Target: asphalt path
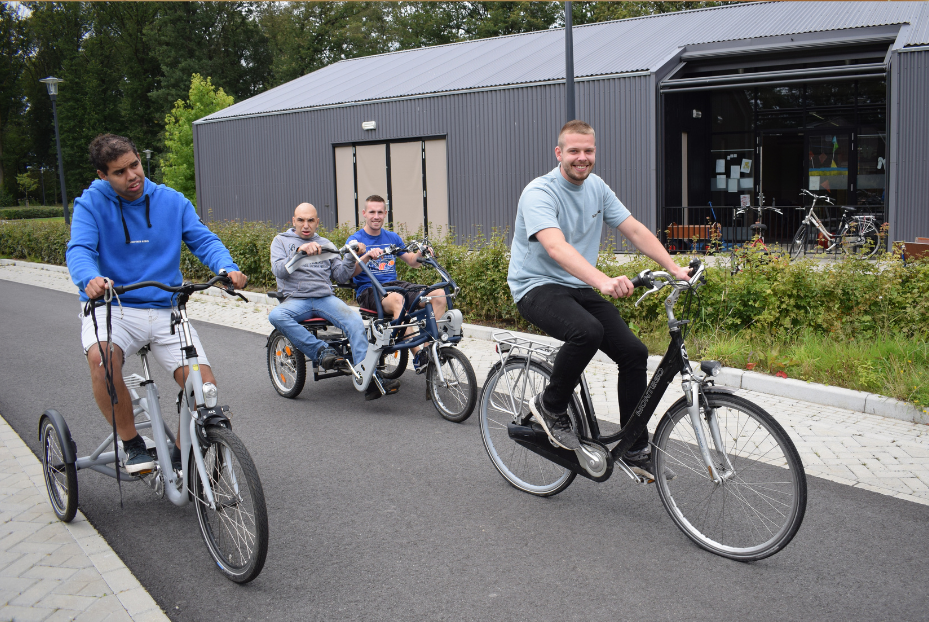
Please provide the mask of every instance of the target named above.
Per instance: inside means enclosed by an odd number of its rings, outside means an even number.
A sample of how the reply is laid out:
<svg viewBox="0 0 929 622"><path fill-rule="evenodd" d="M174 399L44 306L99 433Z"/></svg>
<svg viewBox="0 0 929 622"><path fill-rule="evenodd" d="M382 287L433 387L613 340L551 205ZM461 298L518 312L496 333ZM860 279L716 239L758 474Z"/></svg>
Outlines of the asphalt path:
<svg viewBox="0 0 929 622"><path fill-rule="evenodd" d="M243 439L258 467L269 509L270 546L263 574L243 587L223 579L205 551L193 507L177 508L140 483L124 484L122 510L115 480L91 471L79 471L80 508L173 620L551 620L555 619L718 620L925 620L929 600L925 586L929 555L929 508L811 477L806 519L794 542L776 556L753 564L734 563L696 548L674 527L652 486L636 486L620 475L601 485L580 478L553 499L538 499L512 488L496 473L482 446L476 414L463 424L446 423L425 398L425 381L408 370L399 394L366 403L345 378L309 383L297 400L282 399L272 389L265 366L264 337L201 322L197 327L219 381L221 402L232 406L234 431ZM79 303L73 295L0 280L0 412L37 454L37 419L46 408L58 409L68 421L81 456L90 452L108 432L108 426L94 405L85 361L79 350ZM164 410L172 411L176 389L166 373L156 370Z"/></svg>

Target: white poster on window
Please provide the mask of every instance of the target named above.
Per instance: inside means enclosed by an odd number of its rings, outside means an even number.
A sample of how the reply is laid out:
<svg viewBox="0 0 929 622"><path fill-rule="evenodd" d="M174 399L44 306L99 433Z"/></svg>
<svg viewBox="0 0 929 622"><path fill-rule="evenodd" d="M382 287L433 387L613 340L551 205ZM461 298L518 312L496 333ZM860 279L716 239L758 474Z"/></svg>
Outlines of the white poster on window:
<svg viewBox="0 0 929 622"><path fill-rule="evenodd" d="M734 179L738 179L740 176L740 166L736 165L731 165L730 168L730 173L729 177Z"/></svg>
<svg viewBox="0 0 929 622"><path fill-rule="evenodd" d="M820 190L820 176L809 176L809 190Z"/></svg>
<svg viewBox="0 0 929 622"><path fill-rule="evenodd" d="M737 189L738 179L733 179L731 178L727 180L727 192L737 192L738 188Z"/></svg>
<svg viewBox="0 0 929 622"><path fill-rule="evenodd" d="M751 199L750 195L746 194L742 194L741 196L740 194L740 206L743 207L749 207L751 204Z"/></svg>
<svg viewBox="0 0 929 622"><path fill-rule="evenodd" d="M726 178L724 174L722 175L716 175L716 189L720 190L724 190L726 187Z"/></svg>
<svg viewBox="0 0 929 622"><path fill-rule="evenodd" d="M746 174L750 173L752 161L749 159L742 159L741 166L741 172Z"/></svg>
<svg viewBox="0 0 929 622"><path fill-rule="evenodd" d="M725 172L725 160L723 159L717 159L716 162L716 170L715 172L719 174L720 173L724 174Z"/></svg>

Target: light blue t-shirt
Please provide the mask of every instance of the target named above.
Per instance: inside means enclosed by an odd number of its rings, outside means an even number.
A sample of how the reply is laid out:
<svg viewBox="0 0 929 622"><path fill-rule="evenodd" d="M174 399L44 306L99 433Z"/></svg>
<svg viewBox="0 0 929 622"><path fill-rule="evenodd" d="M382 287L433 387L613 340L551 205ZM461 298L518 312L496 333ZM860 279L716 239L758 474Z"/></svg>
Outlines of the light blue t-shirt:
<svg viewBox="0 0 929 622"><path fill-rule="evenodd" d="M592 265L597 266L603 222L615 229L631 214L605 182L595 174L591 174L580 186L568 182L557 167L553 171L530 182L524 190L519 200L507 280L515 301L519 301L530 290L541 285L553 283L578 288L591 287L566 271L549 255L534 235L540 231L549 228L559 228L568 242Z"/></svg>

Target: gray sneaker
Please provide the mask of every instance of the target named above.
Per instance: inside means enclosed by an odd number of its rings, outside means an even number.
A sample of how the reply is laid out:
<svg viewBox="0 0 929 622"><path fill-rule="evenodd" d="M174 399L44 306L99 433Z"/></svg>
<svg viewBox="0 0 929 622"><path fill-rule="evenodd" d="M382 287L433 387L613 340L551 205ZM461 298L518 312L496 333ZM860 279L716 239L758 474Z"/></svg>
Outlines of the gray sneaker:
<svg viewBox="0 0 929 622"><path fill-rule="evenodd" d="M648 483L654 483L655 479L655 468L652 460L651 447L649 446L642 450L632 452L628 451L623 455L623 460L631 469L635 473L646 479ZM671 481L676 477L676 473L668 467L664 467L663 475L666 481Z"/></svg>
<svg viewBox="0 0 929 622"><path fill-rule="evenodd" d="M533 414L533 418L541 425L551 440L557 446L569 450L577 450L582 446L571 426L567 413L556 414L549 411L542 406L542 396L540 392L530 403L530 409Z"/></svg>
<svg viewBox="0 0 929 622"><path fill-rule="evenodd" d="M135 474L154 470L155 464L154 460L148 452L146 446L144 439L137 434L136 437L127 441L123 441L123 448L128 457L123 464L127 472L131 474Z"/></svg>

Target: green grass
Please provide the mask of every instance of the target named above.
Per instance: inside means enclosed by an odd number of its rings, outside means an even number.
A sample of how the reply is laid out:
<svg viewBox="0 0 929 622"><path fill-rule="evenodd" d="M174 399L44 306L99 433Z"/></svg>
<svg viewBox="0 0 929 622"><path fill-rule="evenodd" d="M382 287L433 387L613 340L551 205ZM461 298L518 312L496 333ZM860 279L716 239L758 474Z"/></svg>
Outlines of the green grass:
<svg viewBox="0 0 929 622"><path fill-rule="evenodd" d="M689 336L689 354L694 360L707 359L718 360L728 367L746 369L747 364L755 363L754 370L764 373L784 372L791 378L879 394L910 402L921 408L929 407L929 345L925 336L918 338L892 334L876 338L857 338L853 335L840 339L804 331L786 342L745 332L734 334L708 332L704 335Z"/></svg>

